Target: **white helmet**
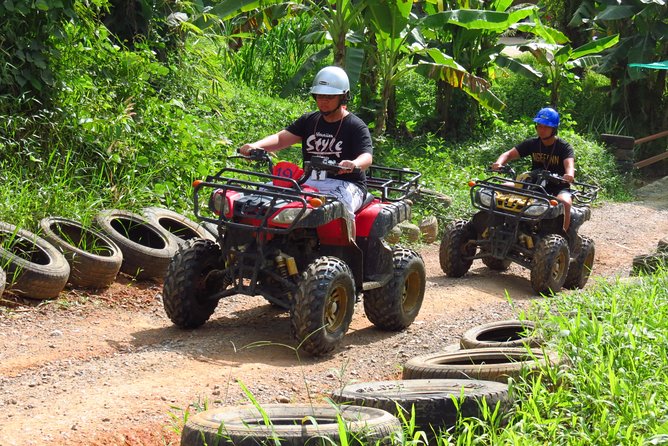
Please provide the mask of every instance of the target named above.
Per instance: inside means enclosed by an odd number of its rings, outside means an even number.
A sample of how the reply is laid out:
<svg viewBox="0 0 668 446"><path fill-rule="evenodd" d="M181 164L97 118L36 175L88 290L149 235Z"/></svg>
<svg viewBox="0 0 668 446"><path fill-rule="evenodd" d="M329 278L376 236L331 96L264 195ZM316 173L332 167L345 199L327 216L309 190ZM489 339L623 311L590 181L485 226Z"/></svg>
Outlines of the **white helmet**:
<svg viewBox="0 0 668 446"><path fill-rule="evenodd" d="M310 93L313 94L336 95L344 95L348 96L350 88L349 80L347 74L342 68L335 66L329 66L320 70L314 79Z"/></svg>

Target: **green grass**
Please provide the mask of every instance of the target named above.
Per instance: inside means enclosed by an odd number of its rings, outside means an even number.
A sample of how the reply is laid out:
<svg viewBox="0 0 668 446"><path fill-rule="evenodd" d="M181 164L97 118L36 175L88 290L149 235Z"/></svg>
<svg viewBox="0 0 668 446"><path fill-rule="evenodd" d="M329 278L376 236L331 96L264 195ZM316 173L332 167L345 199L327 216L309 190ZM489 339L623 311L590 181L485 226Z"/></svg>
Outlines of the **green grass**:
<svg viewBox="0 0 668 446"><path fill-rule="evenodd" d="M665 271L635 280L610 283L601 282L590 290L560 295L556 298L543 300L535 309L539 324L549 342L547 348L554 348L570 360L570 366L562 370L545 370L543 379L518 383L514 386L515 406L509 416L505 427L500 428L487 420L463 420L445 444L582 445L625 445L664 444L668 439L668 346L666 342L668 334L668 276Z"/></svg>

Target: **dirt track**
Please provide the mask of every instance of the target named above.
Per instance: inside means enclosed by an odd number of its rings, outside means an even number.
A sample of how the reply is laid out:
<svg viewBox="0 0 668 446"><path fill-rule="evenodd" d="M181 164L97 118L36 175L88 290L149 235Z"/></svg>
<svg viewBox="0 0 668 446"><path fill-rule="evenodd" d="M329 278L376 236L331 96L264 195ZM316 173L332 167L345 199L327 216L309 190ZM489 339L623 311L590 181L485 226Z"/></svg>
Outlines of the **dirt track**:
<svg viewBox="0 0 668 446"><path fill-rule="evenodd" d="M365 317L361 303L357 305L355 318L343 346L333 356L323 359L297 358L292 346L287 316L267 304L262 298L232 297L221 303L210 321L197 331L182 331L173 327L162 310L160 284L128 282L123 276L105 292L91 295L72 289L58 301L40 304L7 298L0 307L0 445L152 445L178 444L179 438L170 428L173 415L179 423L188 405L231 405L248 401L238 382L247 386L259 402L297 402L321 399L336 388L351 382L399 378L401 364L414 355L436 351L457 339L466 330L481 323L514 317L538 297L533 295L525 271L514 264L507 273L493 273L476 260L470 273L462 279L445 278L439 269L437 244L421 250L427 266L428 283L424 305L415 323L403 333L388 333L374 329ZM627 276L633 256L653 251L659 239L668 235L668 203L661 188L649 201L630 204L607 204L593 210L593 217L581 230L596 241L595 277ZM252 343L271 342L251 349Z"/></svg>

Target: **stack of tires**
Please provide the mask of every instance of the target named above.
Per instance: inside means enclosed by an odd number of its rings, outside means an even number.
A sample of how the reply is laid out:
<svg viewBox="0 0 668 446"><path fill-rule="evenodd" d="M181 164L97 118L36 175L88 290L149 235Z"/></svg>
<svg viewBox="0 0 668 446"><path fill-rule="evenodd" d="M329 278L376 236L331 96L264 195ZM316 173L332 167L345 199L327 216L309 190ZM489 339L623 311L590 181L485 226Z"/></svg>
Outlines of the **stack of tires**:
<svg viewBox="0 0 668 446"><path fill-rule="evenodd" d="M0 221L0 295L5 289L20 296L36 299L55 299L68 283L74 288L106 288L114 282L119 271L138 279L163 279L170 260L180 245L190 238L216 239L209 231L186 217L170 210L157 207L146 207L139 213L117 210L104 210L97 214L93 225L87 226L76 220L59 217L47 217L39 221L39 230L34 232Z"/></svg>
<svg viewBox="0 0 668 446"><path fill-rule="evenodd" d="M464 333L459 343L446 346L442 351L409 359L404 365L401 380L360 383L349 385L332 394L333 401L381 408L407 420L414 410L416 426L429 436L435 435L454 426L458 417L482 417L482 401L492 409L498 404L501 414L511 406L508 384L509 379L518 379L522 374L535 372L548 364L559 364L559 359L554 353L540 350L540 340L535 333L535 324L528 321L506 320L477 326Z"/></svg>
<svg viewBox="0 0 668 446"><path fill-rule="evenodd" d="M416 428L422 430L431 442L436 442L435 438L439 433L454 426L458 417L482 417L482 402L493 410L498 405L501 414L511 406L508 379L518 379L522 374L535 372L548 365L558 365L560 360L554 353L540 349L541 341L535 332L535 324L529 321L507 320L477 326L464 333L458 344L449 345L439 352L413 358L405 363L401 380L366 382L351 384L331 393L330 398L336 405L321 406L276 404L258 407L254 406L232 407L208 410L194 415L186 423L182 432L181 446L198 446L206 444L235 445L251 445L262 444L280 437L282 444L296 445L317 444L341 444L336 418L340 411L349 411L356 423L343 416L349 433L358 438L360 431L369 433L367 440L383 440L378 444L396 444L401 441L401 428L414 414ZM327 442L316 440L324 436L330 438Z"/></svg>

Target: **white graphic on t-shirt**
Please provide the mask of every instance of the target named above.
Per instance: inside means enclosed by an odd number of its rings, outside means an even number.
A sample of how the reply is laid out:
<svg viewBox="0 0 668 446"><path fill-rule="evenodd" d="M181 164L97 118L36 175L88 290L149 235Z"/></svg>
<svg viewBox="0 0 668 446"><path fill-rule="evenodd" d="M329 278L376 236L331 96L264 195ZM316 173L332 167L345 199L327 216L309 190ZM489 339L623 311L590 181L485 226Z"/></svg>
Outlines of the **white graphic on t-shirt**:
<svg viewBox="0 0 668 446"><path fill-rule="evenodd" d="M342 146L342 141L337 141L334 135L328 133L316 132L315 135L308 136L306 143L306 151L311 154L320 155L332 155L337 158L341 158Z"/></svg>

